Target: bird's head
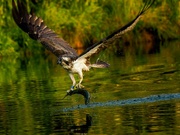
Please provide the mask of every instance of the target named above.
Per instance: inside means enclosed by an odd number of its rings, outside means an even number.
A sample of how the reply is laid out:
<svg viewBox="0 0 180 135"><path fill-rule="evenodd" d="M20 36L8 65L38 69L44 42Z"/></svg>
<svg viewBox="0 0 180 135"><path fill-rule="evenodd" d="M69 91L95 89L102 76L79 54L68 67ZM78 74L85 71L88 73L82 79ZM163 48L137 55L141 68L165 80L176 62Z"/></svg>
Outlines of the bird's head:
<svg viewBox="0 0 180 135"><path fill-rule="evenodd" d="M57 64L60 64L63 68L67 69L71 69L72 67L72 61L71 57L64 56L59 58L58 59Z"/></svg>

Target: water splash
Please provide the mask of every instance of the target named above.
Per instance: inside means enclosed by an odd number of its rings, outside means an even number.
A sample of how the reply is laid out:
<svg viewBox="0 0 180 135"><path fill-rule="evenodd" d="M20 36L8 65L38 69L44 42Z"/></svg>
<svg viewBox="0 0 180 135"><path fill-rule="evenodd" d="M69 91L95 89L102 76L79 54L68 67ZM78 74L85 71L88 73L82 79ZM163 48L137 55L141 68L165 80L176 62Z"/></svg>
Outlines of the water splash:
<svg viewBox="0 0 180 135"><path fill-rule="evenodd" d="M63 112L74 111L74 110L85 109L98 107L102 107L117 106L121 106L137 104L148 103L163 101L171 100L176 99L180 99L180 93L176 93L172 94L164 94L152 95L147 97L139 98L135 98L124 100L119 100L103 102L97 102L91 103L87 105L79 105L67 108L62 109Z"/></svg>

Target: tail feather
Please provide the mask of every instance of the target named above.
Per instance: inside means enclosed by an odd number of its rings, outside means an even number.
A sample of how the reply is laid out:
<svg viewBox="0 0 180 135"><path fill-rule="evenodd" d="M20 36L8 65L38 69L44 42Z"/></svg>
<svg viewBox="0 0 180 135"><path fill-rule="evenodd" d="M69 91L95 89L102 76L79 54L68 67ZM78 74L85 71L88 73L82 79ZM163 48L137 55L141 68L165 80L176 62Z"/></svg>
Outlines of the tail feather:
<svg viewBox="0 0 180 135"><path fill-rule="evenodd" d="M103 61L99 60L97 60L95 64L91 64L90 67L99 68L107 68L111 65Z"/></svg>

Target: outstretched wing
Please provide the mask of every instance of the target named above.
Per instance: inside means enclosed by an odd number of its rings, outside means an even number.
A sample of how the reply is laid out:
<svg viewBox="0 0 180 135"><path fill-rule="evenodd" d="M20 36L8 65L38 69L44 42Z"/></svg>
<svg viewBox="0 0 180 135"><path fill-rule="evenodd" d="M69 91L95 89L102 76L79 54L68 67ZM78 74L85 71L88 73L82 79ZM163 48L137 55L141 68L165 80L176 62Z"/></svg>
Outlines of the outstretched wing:
<svg viewBox="0 0 180 135"><path fill-rule="evenodd" d="M24 3L19 0L18 0L17 5L17 7L14 1L15 0L12 0L12 12L13 18L17 25L25 32L29 34L29 35L32 39L40 41L45 47L58 57L60 57L65 54L70 55L74 57L77 57L78 55L74 49L65 41L61 38L59 38L57 34L45 25L42 19L38 17L33 13L28 13L27 8L24 4Z"/></svg>
<svg viewBox="0 0 180 135"><path fill-rule="evenodd" d="M88 59L93 55L98 53L102 50L108 47L108 45L112 43L115 39L119 38L124 34L133 29L141 17L145 12L146 11L149 9L154 2L156 0L148 0L145 4L142 9L136 17L130 22L121 28L117 30L105 38L101 40L85 50L86 51L82 53L77 60L84 59Z"/></svg>

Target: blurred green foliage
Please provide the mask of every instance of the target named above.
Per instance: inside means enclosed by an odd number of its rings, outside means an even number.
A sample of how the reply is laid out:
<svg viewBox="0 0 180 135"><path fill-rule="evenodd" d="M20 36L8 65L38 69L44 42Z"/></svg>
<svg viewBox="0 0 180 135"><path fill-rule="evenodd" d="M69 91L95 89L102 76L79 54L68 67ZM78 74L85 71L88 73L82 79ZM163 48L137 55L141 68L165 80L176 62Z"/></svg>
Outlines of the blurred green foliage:
<svg viewBox="0 0 180 135"><path fill-rule="evenodd" d="M45 1L41 0L26 0L28 5L29 11L32 8L36 15L42 17L47 25L56 32L62 37L70 43L74 47L86 47L92 44L106 36L112 32L116 29L123 26L134 18L142 7L145 1L145 0L138 1L134 0L92 0L47 0ZM133 40L140 40L144 37L140 34L144 29L153 34L159 40L164 40L175 39L179 37L180 31L180 13L179 15L180 10L179 6L180 2L179 0L156 0L152 7L144 16L133 31L123 37L123 40L129 41L133 42ZM11 11L12 7L11 4L11 0L1 0L0 13L1 18L0 23L0 56L7 55L19 55L21 51L21 53L34 52L32 53L42 52L42 47L35 41L31 39L23 32L17 27L12 18Z"/></svg>

